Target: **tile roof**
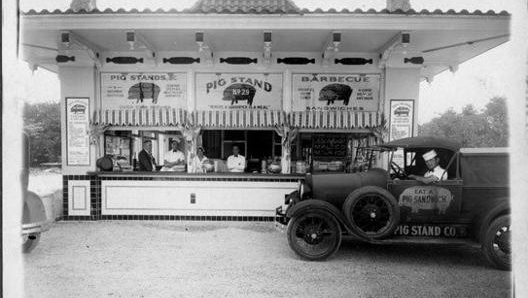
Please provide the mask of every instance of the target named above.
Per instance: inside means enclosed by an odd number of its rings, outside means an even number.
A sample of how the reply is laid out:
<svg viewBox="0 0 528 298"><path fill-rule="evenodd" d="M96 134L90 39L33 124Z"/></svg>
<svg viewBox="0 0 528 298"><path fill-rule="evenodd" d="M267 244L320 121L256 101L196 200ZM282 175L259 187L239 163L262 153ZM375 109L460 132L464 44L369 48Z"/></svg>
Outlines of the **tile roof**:
<svg viewBox="0 0 528 298"><path fill-rule="evenodd" d="M230 11L228 12L247 11L265 12L274 13L297 13L301 10L290 0L251 0L247 1L243 0L198 0L190 9L191 12L205 13L210 12L214 13L217 12Z"/></svg>
<svg viewBox="0 0 528 298"><path fill-rule="evenodd" d="M499 12L492 10L485 11L477 10L471 12L467 10L456 11L452 9L445 11L439 9L433 10L427 10L425 9L418 11L411 9L407 11L400 10L390 11L386 9L378 10L373 9L363 10L358 8L354 10L345 9L339 10L333 9L324 10L320 8L313 10L295 8L295 4L288 0L250 0L251 4L244 6L222 6L217 3L237 2L234 0L202 0L190 9L177 10L173 9L165 10L160 8L155 10L148 9L140 10L136 9L126 10L122 8L115 10L108 8L103 10L95 9L90 11L82 10L75 12L71 8L63 11L58 9L51 11L45 9L40 11L32 9L21 14L28 16L39 15L58 15L115 14L218 14L297 14L301 15L316 14L340 14L363 15L433 15L458 16L510 16L510 13L504 10ZM266 5L255 5L258 3L266 3ZM203 3L203 6L197 4Z"/></svg>

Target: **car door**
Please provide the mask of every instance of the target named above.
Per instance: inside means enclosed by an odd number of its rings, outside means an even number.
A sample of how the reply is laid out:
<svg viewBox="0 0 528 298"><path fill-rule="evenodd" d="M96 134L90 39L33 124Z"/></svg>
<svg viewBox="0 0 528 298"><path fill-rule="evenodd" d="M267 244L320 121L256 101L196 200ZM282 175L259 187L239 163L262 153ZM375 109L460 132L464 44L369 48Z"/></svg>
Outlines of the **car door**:
<svg viewBox="0 0 528 298"><path fill-rule="evenodd" d="M459 217L461 204L462 186L462 180L457 172L458 166L458 154L455 154L452 161L450 161L446 170L451 173L456 173L446 180L427 184L411 179L394 179L389 182L389 190L394 196L398 202L400 209L400 222L427 223L434 223L451 222ZM411 168L415 165L409 164L404 167ZM415 159L405 158L405 162Z"/></svg>

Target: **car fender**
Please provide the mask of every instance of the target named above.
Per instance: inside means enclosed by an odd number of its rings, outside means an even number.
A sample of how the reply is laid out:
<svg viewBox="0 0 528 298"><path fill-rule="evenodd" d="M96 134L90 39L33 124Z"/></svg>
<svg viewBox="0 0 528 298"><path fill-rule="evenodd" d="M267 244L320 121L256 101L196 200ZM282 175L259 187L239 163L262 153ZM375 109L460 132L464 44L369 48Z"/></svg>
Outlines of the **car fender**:
<svg viewBox="0 0 528 298"><path fill-rule="evenodd" d="M31 191L27 191L24 197L23 213L22 220L22 224L26 224L38 222L43 222L47 219L44 205L41 199L38 195Z"/></svg>
<svg viewBox="0 0 528 298"><path fill-rule="evenodd" d="M302 213L307 212L313 210L322 210L330 214L335 217L342 227L350 234L361 240L372 242L372 239L359 235L353 232L348 223L346 219L339 209L333 205L325 201L313 199L308 199L310 200L305 200L298 203L289 208L286 213L286 217L289 218L296 217Z"/></svg>
<svg viewBox="0 0 528 298"><path fill-rule="evenodd" d="M511 210L510 209L509 198L498 198L495 202L499 201L498 204L491 208L486 208L483 212L482 211L474 222L475 240L480 243L484 237L487 228L494 219L501 215L510 214Z"/></svg>

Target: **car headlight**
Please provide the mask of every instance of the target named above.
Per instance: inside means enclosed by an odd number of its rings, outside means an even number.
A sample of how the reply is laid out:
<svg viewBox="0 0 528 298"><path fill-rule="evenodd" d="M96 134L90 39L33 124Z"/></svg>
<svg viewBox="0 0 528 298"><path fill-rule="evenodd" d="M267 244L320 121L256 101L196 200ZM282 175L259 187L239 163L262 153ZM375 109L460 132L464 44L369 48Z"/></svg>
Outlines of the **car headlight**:
<svg viewBox="0 0 528 298"><path fill-rule="evenodd" d="M305 184L304 182L300 182L299 189L298 187L299 197L302 198L303 198L303 197L305 190Z"/></svg>

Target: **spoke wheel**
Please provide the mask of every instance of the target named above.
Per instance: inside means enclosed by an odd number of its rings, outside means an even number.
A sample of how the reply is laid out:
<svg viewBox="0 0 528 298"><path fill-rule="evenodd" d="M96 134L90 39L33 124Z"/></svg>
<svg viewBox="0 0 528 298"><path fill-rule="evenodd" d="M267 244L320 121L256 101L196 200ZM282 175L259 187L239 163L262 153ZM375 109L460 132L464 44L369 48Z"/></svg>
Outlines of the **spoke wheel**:
<svg viewBox="0 0 528 298"><path fill-rule="evenodd" d="M334 216L322 210L313 210L299 216L290 219L287 232L288 242L293 251L300 256L309 260L322 260L328 258L338 250L341 242L341 228Z"/></svg>
<svg viewBox="0 0 528 298"><path fill-rule="evenodd" d="M399 222L400 216L399 208L395 199L387 190L374 186L368 186L357 189L348 196L343 205L343 212L350 224L353 231L361 236L376 239L382 239L392 235Z"/></svg>
<svg viewBox="0 0 528 298"><path fill-rule="evenodd" d="M497 218L490 224L486 232L482 245L483 253L490 264L502 270L511 270L511 220L510 215L505 215Z"/></svg>
<svg viewBox="0 0 528 298"><path fill-rule="evenodd" d="M22 241L22 249L23 253L28 253L32 251L37 245L39 242L41 233L36 233L34 234L24 235Z"/></svg>

